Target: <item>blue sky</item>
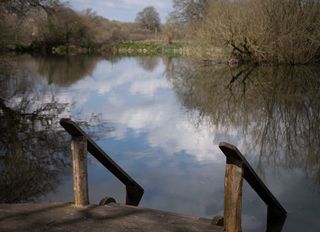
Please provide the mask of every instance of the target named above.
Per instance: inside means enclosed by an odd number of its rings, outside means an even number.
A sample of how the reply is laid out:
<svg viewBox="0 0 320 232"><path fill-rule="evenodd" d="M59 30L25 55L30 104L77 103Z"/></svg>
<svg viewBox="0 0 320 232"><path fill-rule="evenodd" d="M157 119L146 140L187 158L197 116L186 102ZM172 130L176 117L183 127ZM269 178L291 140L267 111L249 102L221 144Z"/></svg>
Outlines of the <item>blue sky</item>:
<svg viewBox="0 0 320 232"><path fill-rule="evenodd" d="M172 10L172 0L160 0L162 1L156 0L69 0L68 2L73 9L80 11L89 8L91 8L98 13L97 14L107 18L127 22L134 21L137 13L147 6L154 6L159 13L162 24L166 21L167 16Z"/></svg>

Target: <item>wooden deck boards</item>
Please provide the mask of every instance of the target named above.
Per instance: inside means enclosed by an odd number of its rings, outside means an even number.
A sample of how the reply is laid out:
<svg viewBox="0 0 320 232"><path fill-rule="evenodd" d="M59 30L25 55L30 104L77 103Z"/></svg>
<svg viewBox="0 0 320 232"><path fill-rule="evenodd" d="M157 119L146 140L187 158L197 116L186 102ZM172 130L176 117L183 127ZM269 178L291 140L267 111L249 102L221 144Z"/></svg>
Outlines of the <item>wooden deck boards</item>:
<svg viewBox="0 0 320 232"><path fill-rule="evenodd" d="M223 231L223 227L216 226L210 224L210 220L205 220L190 216L167 212L152 209L142 208L116 204L113 203L105 206L89 205L88 207L78 208L69 203L49 203L40 204L28 203L26 204L0 204L0 231L12 232L29 231L37 232L44 231L54 232L69 231L82 232L86 231L93 232L101 231L128 232L147 232L151 231L158 232L162 231L175 232L218 232Z"/></svg>

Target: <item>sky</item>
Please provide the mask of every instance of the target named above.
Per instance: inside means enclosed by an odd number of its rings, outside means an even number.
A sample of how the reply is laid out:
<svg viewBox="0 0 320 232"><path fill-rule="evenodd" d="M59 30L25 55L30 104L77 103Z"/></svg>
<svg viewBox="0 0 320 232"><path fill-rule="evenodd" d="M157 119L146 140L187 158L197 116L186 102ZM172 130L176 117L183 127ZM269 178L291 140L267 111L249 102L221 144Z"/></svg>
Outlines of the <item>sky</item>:
<svg viewBox="0 0 320 232"><path fill-rule="evenodd" d="M116 20L124 22L131 22L135 20L136 14L144 8L148 6L154 6L160 16L162 24L163 22L164 24L169 13L173 10L172 5L172 0L111 0L69 0L68 2L71 7L75 10L80 11L88 8L92 8L99 15L109 19Z"/></svg>

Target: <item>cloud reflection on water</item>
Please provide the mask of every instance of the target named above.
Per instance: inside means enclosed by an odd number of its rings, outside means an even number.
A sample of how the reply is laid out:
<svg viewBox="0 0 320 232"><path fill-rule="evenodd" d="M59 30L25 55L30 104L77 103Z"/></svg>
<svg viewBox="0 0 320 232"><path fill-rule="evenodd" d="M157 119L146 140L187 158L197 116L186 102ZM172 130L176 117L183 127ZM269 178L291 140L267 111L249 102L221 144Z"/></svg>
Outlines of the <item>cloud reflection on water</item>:
<svg viewBox="0 0 320 232"><path fill-rule="evenodd" d="M213 143L215 136L214 129L210 130L205 124L196 127L185 113L184 109L177 107L177 103L169 82L167 82L164 76L164 72L165 68L162 62L150 72L137 67L134 59L126 58L118 62L116 66L111 64L107 61L100 61L91 76L77 82L69 88L66 94L71 99L74 106L73 112L81 112L80 118L84 119L94 113L102 115L102 120L109 122L114 126L115 130L109 135L117 139L124 139L127 135L127 129L130 128L137 134L145 132L148 133L147 139L150 147L160 147L168 154L172 154L184 151L189 154L193 155L199 160L214 160L218 159L217 153L219 152L218 148Z"/></svg>
<svg viewBox="0 0 320 232"><path fill-rule="evenodd" d="M202 78L189 78L185 75L172 77L168 68L172 63L165 59L157 58L156 65L148 67L140 67L136 58L124 58L115 60L98 59L86 60L90 64L78 72L73 72L78 76L70 81L57 78L60 74L48 76L46 68L50 66L32 59L28 61L34 72L32 85L19 84L26 88L35 105L50 102L52 94L57 101L68 105L65 111L59 116L70 116L83 121L91 121L93 116L113 129L99 134L98 143L131 175L146 189L141 205L144 206L208 217L223 212L223 187L225 158L216 145L224 140L234 144L240 148L266 183L289 211L289 215L283 231L291 231L303 229L305 225L311 225L315 228L320 227L316 217L319 213L320 204L319 189L315 183L313 173L317 172L317 157L314 152L318 147L314 146L307 157L296 143L291 146L277 146L281 144L290 144L292 140L305 145L304 136L308 134L312 144L317 144L317 135L313 129L317 128L317 103L313 96L317 94L316 88L307 90L302 89L299 79L290 78L292 85L280 85L283 77L271 72L276 77L272 82L276 86L269 86L267 78L255 78L244 92L240 81L232 84L230 92L218 87L226 83L230 75L223 70L216 75L204 71ZM91 201L96 203L107 195L116 197L120 203L124 198L124 187L92 159L89 172ZM244 210L243 219L245 231L257 231L265 227L266 207L251 189L245 184L244 193ZM65 177L65 183L56 191L42 200L57 200L72 199L70 181L70 177ZM285 127L289 135L294 135L291 129L298 128L299 136L282 143ZM260 126L270 125L266 139L260 140L261 131ZM21 102L23 93L10 100L12 104ZM309 116L311 127L305 126L305 115ZM67 75L72 75L75 65L71 65ZM273 135L277 135L277 143L273 146ZM311 106L311 110L304 111L302 106ZM271 144L262 146L260 141L267 141ZM287 87L290 95L282 94ZM268 92L275 89L273 95ZM310 78L311 87L314 79ZM39 75L39 64L42 71ZM297 152L289 153L290 149ZM182 71L175 69L175 73ZM291 123L285 124L286 120Z"/></svg>

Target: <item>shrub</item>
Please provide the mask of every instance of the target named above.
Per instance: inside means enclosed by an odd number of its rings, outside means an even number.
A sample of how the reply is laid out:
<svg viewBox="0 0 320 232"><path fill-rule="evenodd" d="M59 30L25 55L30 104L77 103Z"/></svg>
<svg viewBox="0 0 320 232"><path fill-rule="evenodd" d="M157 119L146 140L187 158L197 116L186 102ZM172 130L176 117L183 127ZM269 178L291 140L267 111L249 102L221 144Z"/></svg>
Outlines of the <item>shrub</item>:
<svg viewBox="0 0 320 232"><path fill-rule="evenodd" d="M67 47L63 45L59 45L59 46L52 48L53 49L52 53L57 53L55 54L63 55L67 54Z"/></svg>
<svg viewBox="0 0 320 232"><path fill-rule="evenodd" d="M251 61L260 63L264 62L277 63L302 64L320 62L320 0L236 0L232 1L224 0L217 0L210 3L203 20L198 24L197 31L197 41L202 41L199 43L193 43L193 45L202 57L214 57L222 59L236 58L244 62Z"/></svg>

